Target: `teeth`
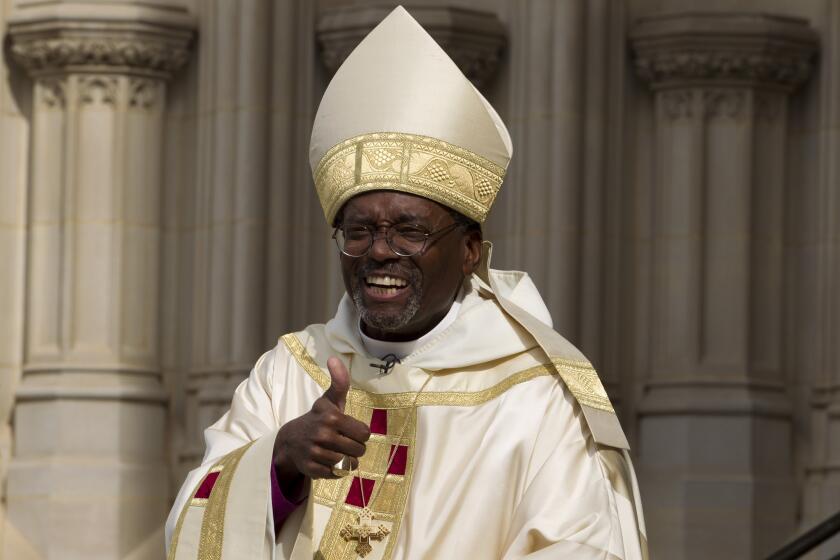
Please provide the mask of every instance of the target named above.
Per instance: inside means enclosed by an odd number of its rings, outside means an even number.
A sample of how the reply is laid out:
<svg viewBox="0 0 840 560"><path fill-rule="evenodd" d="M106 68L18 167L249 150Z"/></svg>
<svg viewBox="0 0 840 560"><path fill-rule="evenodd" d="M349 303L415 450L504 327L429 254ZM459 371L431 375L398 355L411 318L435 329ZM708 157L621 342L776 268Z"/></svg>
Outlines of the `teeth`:
<svg viewBox="0 0 840 560"><path fill-rule="evenodd" d="M382 296L386 296L395 295L399 289L395 287L387 287L373 286L372 289L375 294Z"/></svg>
<svg viewBox="0 0 840 560"><path fill-rule="evenodd" d="M387 276L370 276L366 279L368 284L373 284L379 286L389 286L404 287L408 284L406 281L398 278Z"/></svg>

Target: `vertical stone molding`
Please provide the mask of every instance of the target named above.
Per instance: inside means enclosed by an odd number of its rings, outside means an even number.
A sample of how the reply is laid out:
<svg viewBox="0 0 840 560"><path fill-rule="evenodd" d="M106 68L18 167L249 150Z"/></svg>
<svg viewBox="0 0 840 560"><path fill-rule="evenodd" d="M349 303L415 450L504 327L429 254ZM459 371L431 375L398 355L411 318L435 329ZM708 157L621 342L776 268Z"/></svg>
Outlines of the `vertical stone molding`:
<svg viewBox="0 0 840 560"><path fill-rule="evenodd" d="M608 244L618 237L617 197L624 179L620 174L621 98L623 94L625 54L623 3L606 0L528 0L511 3L509 14L510 46L503 72L507 90L487 92L509 126L516 152L509 168L505 184L484 229L486 237L494 241L496 266L528 271L548 304L556 329L581 347L598 369L614 403L620 408L626 379L618 379L631 368L618 360L617 283L621 275L614 269L619 260Z"/></svg>
<svg viewBox="0 0 840 560"><path fill-rule="evenodd" d="M273 4L272 50L277 71L272 74L271 95L272 118L270 136L273 151L270 163L268 203L270 218L266 232L267 246L267 282L266 299L268 310L265 328L266 345L276 343L278 334L296 330L309 323L320 322L334 314L339 300L344 290L336 250L317 197L313 196L314 186L308 161L308 146L316 110L328 81L327 71L319 55L318 44L314 41L320 6L307 0L292 0Z"/></svg>
<svg viewBox="0 0 840 560"><path fill-rule="evenodd" d="M12 56L33 79L33 90L24 363L15 412L16 445L8 478L8 519L44 558L123 558L159 528L168 508L169 492L165 454L166 396L162 386L159 349L160 204L162 125L166 81L187 61L193 23L185 10L171 3L125 2L102 3L19 1L8 25Z"/></svg>
<svg viewBox="0 0 840 560"><path fill-rule="evenodd" d="M191 334L186 368L185 403L186 412L185 441L174 450L182 466L191 469L200 461L204 451L203 431L228 409L234 389L247 376L257 357L267 349L264 343L265 305L265 235L269 150L271 52L270 43L272 0L233 2L226 0L208 0L200 4L198 13L210 55L198 67L197 170L196 185L190 201L192 219L183 224L190 248L191 290L186 296L191 314Z"/></svg>
<svg viewBox="0 0 840 560"><path fill-rule="evenodd" d="M803 423L808 432L807 458L805 462L805 493L802 530L812 527L837 512L840 501L840 346L837 342L840 338L840 218L840 100L840 1L831 0L826 3L823 47L820 54L820 94L823 102L819 114L819 179L809 205L802 205L796 221L797 236L789 242L789 261L793 281L789 283L798 304L793 312L798 320L793 324L801 352L789 361L812 375L800 380L799 393L808 406L808 421ZM828 559L840 553L840 539L834 538L821 545L815 558ZM813 365L803 369L800 356L807 356ZM798 191L793 199L802 200L802 195Z"/></svg>
<svg viewBox="0 0 840 560"><path fill-rule="evenodd" d="M547 301L557 330L576 342L580 333L580 304L581 209L583 172L583 128L585 117L585 85L587 2L583 0L549 2L533 0L519 3L512 17L512 35L511 68L512 78L510 130L518 156L512 160L506 181L510 183L501 191L495 207L500 213L491 217L504 223L495 237L502 237L497 253L507 267L528 270Z"/></svg>
<svg viewBox="0 0 840 560"><path fill-rule="evenodd" d="M808 78L817 44L815 34L803 20L760 14L711 14L691 13L655 17L638 21L631 35L637 73L652 88L655 98L654 181L651 204L653 224L648 377L640 410L641 466L647 523L656 528L651 555L664 558L749 558L767 555L794 533L797 497L792 460L792 413L785 387L782 350L783 207L788 96Z"/></svg>
<svg viewBox="0 0 840 560"><path fill-rule="evenodd" d="M0 271L0 377L0 558L23 558L15 531L6 521L5 483L14 443L11 423L16 391L21 377L24 347L22 330L24 309L27 211L27 182L29 125L27 118L30 108L28 94L31 89L28 78L5 56L0 58L0 126ZM9 3L0 3L0 29L5 29L9 8Z"/></svg>

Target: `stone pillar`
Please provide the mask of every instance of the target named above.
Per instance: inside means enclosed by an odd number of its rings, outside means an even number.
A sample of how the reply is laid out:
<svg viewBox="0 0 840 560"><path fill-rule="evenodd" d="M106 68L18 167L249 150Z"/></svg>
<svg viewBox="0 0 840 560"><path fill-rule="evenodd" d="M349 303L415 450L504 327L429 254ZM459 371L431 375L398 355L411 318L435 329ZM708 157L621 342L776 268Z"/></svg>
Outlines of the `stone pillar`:
<svg viewBox="0 0 840 560"><path fill-rule="evenodd" d="M246 2L210 0L199 3L197 12L204 40L197 76L196 168L195 189L189 193L182 227L189 248L185 265L190 289L183 294L191 321L186 374L186 442L176 450L182 465L193 468L204 453L203 431L229 408L234 388L246 377L259 355L270 347L264 341L265 305L265 233L269 160L269 98L271 83L271 0L250 0Z"/></svg>
<svg viewBox="0 0 840 560"><path fill-rule="evenodd" d="M621 169L624 77L626 58L624 2L605 0L526 0L510 3L509 16L510 49L492 100L510 128L515 152L506 179L484 231L495 244L494 259L497 267L527 270L540 290L552 314L555 328L582 349L597 367L614 403L626 419L633 400L622 399L632 388L629 361L620 358L626 333L620 333L620 292L628 280L620 273L621 201L626 182ZM632 440L632 422L624 426Z"/></svg>
<svg viewBox="0 0 840 560"><path fill-rule="evenodd" d="M322 322L333 315L342 292L341 276L332 240L315 192L309 165L308 148L314 116L327 82L326 72L320 60L316 40L317 4L307 0L292 0L273 4L272 37L273 66L271 94L272 119L270 132L272 151L269 176L268 208L270 217L266 231L267 245L267 315L265 337L267 343L275 343L278 336L314 322Z"/></svg>
<svg viewBox="0 0 840 560"><path fill-rule="evenodd" d="M497 200L487 228L490 238L496 241L498 266L528 270L548 304L557 330L576 342L580 333L580 281L582 184L584 175L583 142L585 95L587 4L586 0L528 0L516 3L511 13L510 92L510 109L507 118L515 151L505 184Z"/></svg>
<svg viewBox="0 0 840 560"><path fill-rule="evenodd" d="M0 99L0 264L0 361L0 558L25 558L16 543L16 532L5 523L5 482L13 445L11 424L14 401L22 370L24 295L26 276L27 151L29 130L27 116L30 112L28 78L6 57L0 57ZM0 1L0 30L5 28L11 5L8 1Z"/></svg>
<svg viewBox="0 0 840 560"><path fill-rule="evenodd" d="M794 533L798 500L792 462L792 421L782 357L782 259L788 95L809 76L809 61L816 49L816 35L803 20L759 14L691 14L653 17L639 21L632 34L638 75L650 84L655 97L654 183L650 203L653 225L648 376L639 412L641 439L640 466L653 558L755 558L768 554Z"/></svg>
<svg viewBox="0 0 840 560"><path fill-rule="evenodd" d="M166 397L162 387L159 351L159 277L162 119L167 79L187 61L192 24L184 9L167 3L104 2L93 8L88 3L20 1L10 20L11 54L33 79L25 333L23 379L17 395L14 423L17 440L8 479L8 519L44 558L116 558L126 556L159 528L169 506L165 454Z"/></svg>
<svg viewBox="0 0 840 560"><path fill-rule="evenodd" d="M803 203L796 229L798 234L789 244L792 285L798 298L793 312L798 320L790 331L802 350L791 362L811 364L812 378L799 381L801 401L809 410L807 446L808 454L805 464L805 494L802 530L806 530L836 513L840 505L840 344L840 219L840 91L840 0L829 0L825 11L823 48L820 54L820 81L822 102L818 116L819 152L818 185L807 206ZM835 537L820 546L813 555L815 559L826 560L840 553L840 538Z"/></svg>

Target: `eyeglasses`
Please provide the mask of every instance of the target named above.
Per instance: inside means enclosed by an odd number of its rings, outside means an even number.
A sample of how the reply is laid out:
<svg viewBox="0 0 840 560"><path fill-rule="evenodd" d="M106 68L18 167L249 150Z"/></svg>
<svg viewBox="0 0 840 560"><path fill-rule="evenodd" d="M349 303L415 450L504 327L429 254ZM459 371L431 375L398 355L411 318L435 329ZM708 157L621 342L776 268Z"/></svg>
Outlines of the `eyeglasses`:
<svg viewBox="0 0 840 560"><path fill-rule="evenodd" d="M420 225L402 223L384 227L384 237L391 250L400 257L408 257L423 253L430 239L435 236L442 236L459 226L459 222L454 222L449 225L432 232ZM363 224L344 224L335 228L332 236L341 252L349 257L361 257L368 253L379 233L381 228Z"/></svg>

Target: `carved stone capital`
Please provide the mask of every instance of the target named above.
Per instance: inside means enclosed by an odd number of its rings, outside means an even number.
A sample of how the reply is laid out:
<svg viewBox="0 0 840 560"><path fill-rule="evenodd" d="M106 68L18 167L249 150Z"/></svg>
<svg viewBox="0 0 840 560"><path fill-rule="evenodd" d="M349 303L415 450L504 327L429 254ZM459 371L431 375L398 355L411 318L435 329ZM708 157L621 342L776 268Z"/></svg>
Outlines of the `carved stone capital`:
<svg viewBox="0 0 840 560"><path fill-rule="evenodd" d="M709 89L703 90L703 105L706 118L724 118L736 120L741 119L746 116L747 110L747 93L742 89L724 88L726 89Z"/></svg>
<svg viewBox="0 0 840 560"><path fill-rule="evenodd" d="M448 54L468 78L479 88L488 82L496 73L507 42L506 32L497 16L493 13L449 6L439 7L411 7L410 12ZM391 6L355 6L326 11L321 15L316 30L322 59L329 72L334 73L360 41L395 7L396 3Z"/></svg>
<svg viewBox="0 0 840 560"><path fill-rule="evenodd" d="M133 75L167 79L187 62L193 34L193 23L185 12L178 12L159 14L154 11L114 10L94 14L81 12L80 7L70 3L61 6L64 11L54 9L49 11L23 1L9 21L10 55L33 77L79 73L114 74Z"/></svg>
<svg viewBox="0 0 840 560"><path fill-rule="evenodd" d="M686 89L686 90L665 91L659 98L660 108L662 116L669 120L673 120L690 119L694 117L696 110L695 90Z"/></svg>
<svg viewBox="0 0 840 560"><path fill-rule="evenodd" d="M48 109L64 109L66 105L66 84L64 78L46 78L37 82L36 93L36 97L38 100L38 104Z"/></svg>
<svg viewBox="0 0 840 560"><path fill-rule="evenodd" d="M79 78L79 99L82 105L115 105L117 101L117 92L119 85L118 78L112 75L105 75L85 74Z"/></svg>
<svg viewBox="0 0 840 560"><path fill-rule="evenodd" d="M810 75L813 58L818 49L817 35L804 19L763 14L686 13L656 16L639 20L631 34L631 41L635 56L635 67L638 75L655 89L706 86L743 86L768 88L791 91L804 82Z"/></svg>

